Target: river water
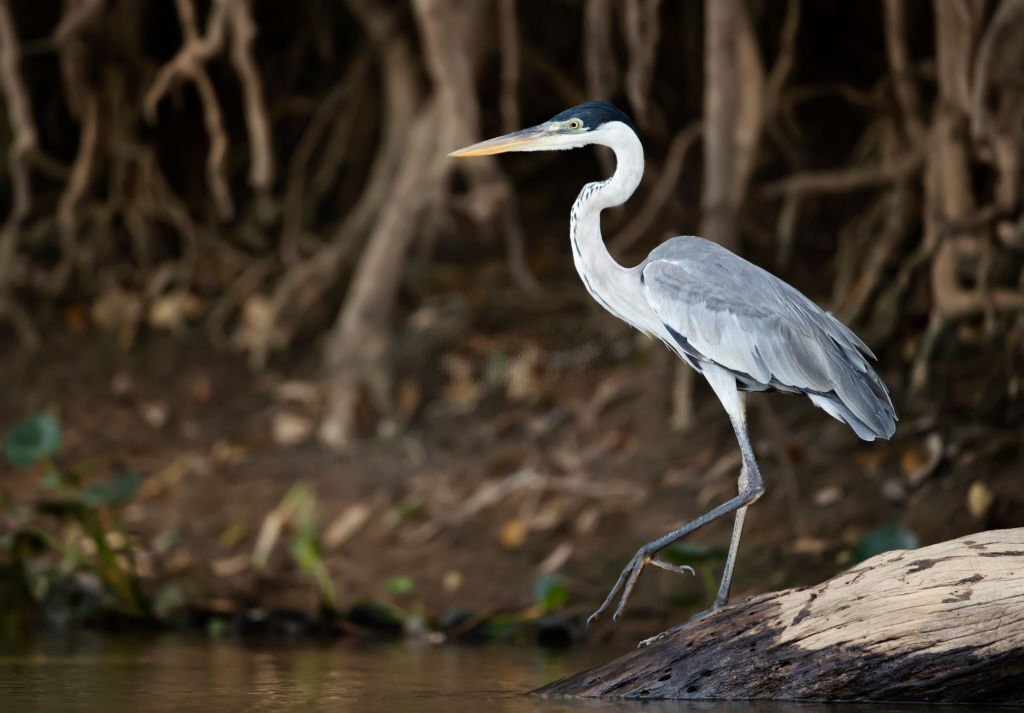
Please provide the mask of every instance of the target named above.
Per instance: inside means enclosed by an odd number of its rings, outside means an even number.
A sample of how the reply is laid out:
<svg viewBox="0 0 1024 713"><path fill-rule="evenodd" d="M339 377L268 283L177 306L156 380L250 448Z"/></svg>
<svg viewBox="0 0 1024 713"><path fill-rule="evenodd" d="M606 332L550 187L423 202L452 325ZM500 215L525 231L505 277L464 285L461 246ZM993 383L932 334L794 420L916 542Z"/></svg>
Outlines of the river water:
<svg viewBox="0 0 1024 713"><path fill-rule="evenodd" d="M12 650L0 648L0 709L1 713L58 712L174 711L212 713L275 711L353 711L401 713L457 713L483 711L556 713L566 711L632 711L651 713L666 711L756 712L799 711L803 713L924 711L929 707L833 706L787 703L697 703L553 700L525 694L529 691L556 678L611 658L622 651L583 646L556 653L533 647L389 644L359 645L348 642L250 647L229 641L173 636L140 640L79 635L71 639L44 640Z"/></svg>

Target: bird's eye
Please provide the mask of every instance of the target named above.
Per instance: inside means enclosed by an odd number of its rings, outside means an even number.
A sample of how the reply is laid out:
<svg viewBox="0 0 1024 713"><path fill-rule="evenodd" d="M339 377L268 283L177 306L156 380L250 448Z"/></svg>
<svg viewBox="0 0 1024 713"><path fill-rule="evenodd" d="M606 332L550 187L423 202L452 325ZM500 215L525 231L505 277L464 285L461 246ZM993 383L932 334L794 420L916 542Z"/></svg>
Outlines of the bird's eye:
<svg viewBox="0 0 1024 713"><path fill-rule="evenodd" d="M583 123L579 118L570 119L567 123L567 127L572 130L578 130L583 127Z"/></svg>

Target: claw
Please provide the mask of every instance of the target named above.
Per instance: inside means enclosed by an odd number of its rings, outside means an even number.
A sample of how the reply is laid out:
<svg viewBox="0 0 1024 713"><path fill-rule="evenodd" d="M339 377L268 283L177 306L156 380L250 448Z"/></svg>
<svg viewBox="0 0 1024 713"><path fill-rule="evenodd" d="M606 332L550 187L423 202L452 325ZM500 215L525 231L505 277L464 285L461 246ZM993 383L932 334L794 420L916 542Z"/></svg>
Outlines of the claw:
<svg viewBox="0 0 1024 713"><path fill-rule="evenodd" d="M691 567L687 565L676 565L666 562L663 560L653 558L648 562L653 566L655 566L664 570L678 574L686 574L695 575L695 570Z"/></svg>
<svg viewBox="0 0 1024 713"><path fill-rule="evenodd" d="M659 559L654 558L642 548L627 564L622 571L618 579L601 605L587 619L587 626L591 625L614 601L618 597L619 601L612 616L612 621L618 621L621 617L638 579L645 566L649 564L674 573L680 574L687 573L693 575L695 573L692 567L674 565Z"/></svg>
<svg viewBox="0 0 1024 713"><path fill-rule="evenodd" d="M711 607L695 614L686 621L662 632L639 642L637 648L643 648L673 635L689 625L706 617L716 612L722 608L723 604L716 601Z"/></svg>

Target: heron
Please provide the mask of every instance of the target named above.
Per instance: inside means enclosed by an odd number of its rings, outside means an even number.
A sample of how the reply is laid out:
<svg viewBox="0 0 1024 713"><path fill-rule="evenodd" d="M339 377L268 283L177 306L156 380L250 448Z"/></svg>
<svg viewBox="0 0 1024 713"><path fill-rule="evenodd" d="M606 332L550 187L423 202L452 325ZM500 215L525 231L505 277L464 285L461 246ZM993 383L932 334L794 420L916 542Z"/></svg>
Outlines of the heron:
<svg viewBox="0 0 1024 713"><path fill-rule="evenodd" d="M609 102L595 101L577 105L538 125L465 147L448 155L458 158L516 152L567 150L598 144L612 149L617 163L612 177L584 185L571 209L569 234L575 266L587 291L605 310L661 343L705 378L729 417L741 454L737 495L668 533L641 546L624 568L602 604L587 619L588 626L618 600L612 619L620 618L640 575L648 564L676 573L693 573L692 568L674 565L656 556L662 550L712 521L733 514L733 528L720 585L713 605L693 618L709 615L727 603L747 508L763 494L765 488L748 433L744 394L753 391L773 391L803 394L832 417L849 425L863 441L892 437L897 418L887 387L866 359L877 359L868 346L841 322L788 283L716 243L694 236L679 236L662 243L634 268L620 265L609 253L601 235L600 212L625 202L636 190L644 173L644 150L632 120ZM640 643L645 645L681 629L683 624Z"/></svg>

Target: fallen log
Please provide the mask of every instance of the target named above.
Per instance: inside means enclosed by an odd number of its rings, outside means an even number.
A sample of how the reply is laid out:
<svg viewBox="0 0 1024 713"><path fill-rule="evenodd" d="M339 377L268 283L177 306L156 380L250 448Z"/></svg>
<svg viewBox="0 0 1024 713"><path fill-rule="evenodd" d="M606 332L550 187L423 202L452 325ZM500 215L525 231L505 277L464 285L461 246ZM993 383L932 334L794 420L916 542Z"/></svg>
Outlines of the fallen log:
<svg viewBox="0 0 1024 713"><path fill-rule="evenodd" d="M879 701L1024 704L1024 528L984 532L914 550L890 551L866 561L819 585L758 595L729 605L712 615L690 623L672 635L601 666L555 681L536 692L545 695L647 699L763 699L875 702Z"/></svg>

